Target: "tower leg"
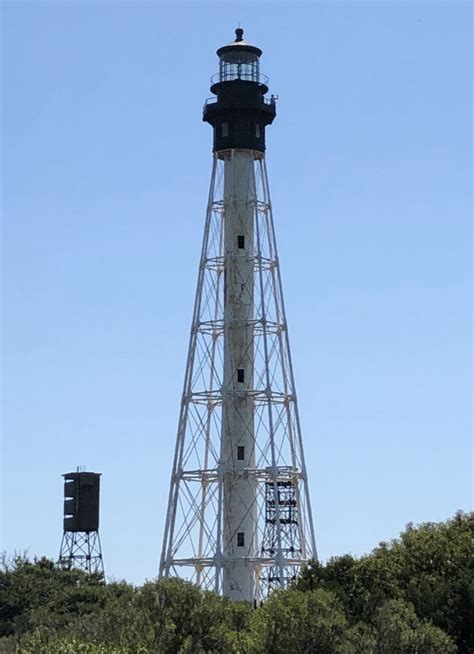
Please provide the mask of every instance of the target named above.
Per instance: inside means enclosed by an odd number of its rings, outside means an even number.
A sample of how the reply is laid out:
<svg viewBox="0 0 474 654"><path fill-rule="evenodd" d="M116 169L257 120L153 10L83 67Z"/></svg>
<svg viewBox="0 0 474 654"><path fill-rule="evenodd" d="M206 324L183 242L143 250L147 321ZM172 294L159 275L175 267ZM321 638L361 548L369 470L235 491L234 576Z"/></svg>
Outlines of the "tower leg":
<svg viewBox="0 0 474 654"><path fill-rule="evenodd" d="M100 539L98 531L86 532L65 531L63 535L58 563L59 566L65 569L76 569L81 570L89 574L100 574L104 575L104 570Z"/></svg>

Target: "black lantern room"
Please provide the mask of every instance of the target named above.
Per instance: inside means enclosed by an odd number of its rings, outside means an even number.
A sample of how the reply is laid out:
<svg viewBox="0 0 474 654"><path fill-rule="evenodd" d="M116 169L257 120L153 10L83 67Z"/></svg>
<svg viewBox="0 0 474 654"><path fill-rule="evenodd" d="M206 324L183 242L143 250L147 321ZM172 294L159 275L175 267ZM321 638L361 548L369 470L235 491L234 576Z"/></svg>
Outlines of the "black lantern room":
<svg viewBox="0 0 474 654"><path fill-rule="evenodd" d="M268 90L268 78L260 72L260 57L263 51L243 40L243 29L239 28L236 31L236 38L233 42L218 49L217 54L219 58L219 72L211 78L211 91L216 97L208 100L204 106L203 119L214 127L214 151L220 151L234 148L255 150L265 152L265 127L273 122L276 114L276 105L273 96L269 99L264 97Z"/></svg>

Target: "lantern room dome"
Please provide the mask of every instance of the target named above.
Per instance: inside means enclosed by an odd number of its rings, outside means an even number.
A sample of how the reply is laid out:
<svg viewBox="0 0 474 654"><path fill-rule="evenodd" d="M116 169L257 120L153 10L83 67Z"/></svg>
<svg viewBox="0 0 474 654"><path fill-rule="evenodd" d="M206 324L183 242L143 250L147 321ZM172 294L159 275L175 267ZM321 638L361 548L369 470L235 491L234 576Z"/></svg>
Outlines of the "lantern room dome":
<svg viewBox="0 0 474 654"><path fill-rule="evenodd" d="M222 55L234 52L247 52L253 54L258 58L263 54L261 49L244 40L243 37L244 30L241 28L237 28L235 31L236 36L235 40L228 44L221 47L217 50L217 54L221 59Z"/></svg>

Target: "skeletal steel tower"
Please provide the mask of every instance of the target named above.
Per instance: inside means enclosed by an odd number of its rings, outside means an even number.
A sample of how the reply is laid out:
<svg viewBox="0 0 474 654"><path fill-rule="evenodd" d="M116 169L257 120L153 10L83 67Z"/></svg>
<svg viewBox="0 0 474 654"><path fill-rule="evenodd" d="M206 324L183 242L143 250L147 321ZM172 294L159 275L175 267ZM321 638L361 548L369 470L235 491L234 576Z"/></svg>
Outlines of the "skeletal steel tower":
<svg viewBox="0 0 474 654"><path fill-rule="evenodd" d="M261 50L243 40L243 29L236 29L236 40L218 50L219 72L211 78L211 92L216 96L205 102L203 120L212 125L214 136L213 167L184 385L169 496L160 569L160 576L182 575L235 600L255 601L265 597L271 589L287 585L306 561L317 556L280 275L265 161L265 127L273 122L276 114L275 98L266 99L268 78L259 71Z"/></svg>

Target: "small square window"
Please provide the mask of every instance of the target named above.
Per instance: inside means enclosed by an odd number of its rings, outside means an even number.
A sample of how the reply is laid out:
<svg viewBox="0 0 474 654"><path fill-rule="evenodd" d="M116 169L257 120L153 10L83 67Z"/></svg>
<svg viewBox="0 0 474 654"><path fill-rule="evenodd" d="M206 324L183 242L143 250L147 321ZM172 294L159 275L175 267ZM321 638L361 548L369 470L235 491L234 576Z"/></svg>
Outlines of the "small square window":
<svg viewBox="0 0 474 654"><path fill-rule="evenodd" d="M243 235L238 235L237 238L237 245L239 249L244 249L245 247L245 236Z"/></svg>
<svg viewBox="0 0 474 654"><path fill-rule="evenodd" d="M243 446L237 446L237 459L240 460L244 460L245 454L245 447Z"/></svg>
<svg viewBox="0 0 474 654"><path fill-rule="evenodd" d="M227 137L229 133L229 127L227 122L225 122L221 124L221 136L223 137Z"/></svg>
<svg viewBox="0 0 474 654"><path fill-rule="evenodd" d="M245 536L244 532L238 532L237 535L237 546L240 547L244 547L245 545Z"/></svg>
<svg viewBox="0 0 474 654"><path fill-rule="evenodd" d="M244 369L238 369L237 372L237 382L242 383L244 382Z"/></svg>

